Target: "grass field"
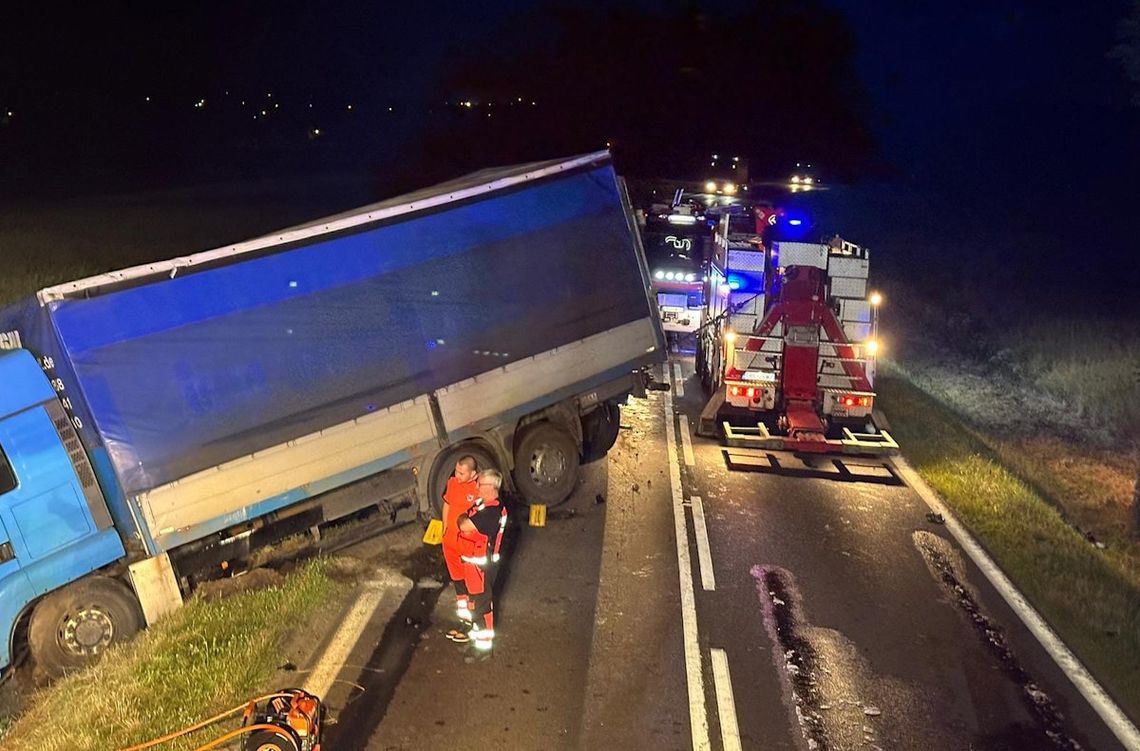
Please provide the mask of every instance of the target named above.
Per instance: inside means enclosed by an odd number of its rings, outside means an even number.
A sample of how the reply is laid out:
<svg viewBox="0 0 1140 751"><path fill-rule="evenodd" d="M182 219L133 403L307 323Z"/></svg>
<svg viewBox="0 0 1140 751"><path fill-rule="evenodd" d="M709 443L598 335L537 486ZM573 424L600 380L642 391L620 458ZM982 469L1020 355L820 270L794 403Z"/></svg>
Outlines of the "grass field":
<svg viewBox="0 0 1140 751"><path fill-rule="evenodd" d="M1065 489L1047 474L1030 472L1032 459L1010 442L997 442L965 424L954 412L895 373L882 374L876 386L891 419L893 434L903 447L909 461L936 490L1067 643L1132 716L1140 716L1140 576L1137 546L1124 539L1111 541L1104 550L1093 545L1065 518L1063 509L1049 502L1047 495L1066 496ZM1031 483L1011 467L1021 460Z"/></svg>
<svg viewBox="0 0 1140 751"><path fill-rule="evenodd" d="M1140 445L1140 328L1135 320L1122 319L1057 317L1049 315L1023 323L1009 330L1000 339L1004 359L1013 371L1083 419L1108 428L1116 439Z"/></svg>
<svg viewBox="0 0 1140 751"><path fill-rule="evenodd" d="M278 585L237 594L215 602L194 599L174 615L152 627L130 643L108 654L98 666L66 678L38 693L28 709L2 737L4 751L107 751L153 739L238 705L264 691L282 658L280 649L299 623L343 593L346 586L329 577L327 560L317 559L301 566ZM237 725L229 722L161 747L165 749L191 749Z"/></svg>
<svg viewBox="0 0 1140 751"><path fill-rule="evenodd" d="M367 182L358 175L320 177L304 180L225 184L139 194L112 195L63 200L51 203L8 203L0 208L0 307L44 287L100 273L215 248L373 201Z"/></svg>

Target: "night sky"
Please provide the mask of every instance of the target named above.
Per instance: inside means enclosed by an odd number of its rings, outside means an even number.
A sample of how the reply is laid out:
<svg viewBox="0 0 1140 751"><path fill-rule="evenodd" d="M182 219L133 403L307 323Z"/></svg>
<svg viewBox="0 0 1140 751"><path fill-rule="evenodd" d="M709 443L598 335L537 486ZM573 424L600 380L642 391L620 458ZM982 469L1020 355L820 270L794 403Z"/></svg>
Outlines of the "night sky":
<svg viewBox="0 0 1140 751"><path fill-rule="evenodd" d="M1136 88L1107 54L1131 5L1127 0L1081 4L969 0L952 4L842 0L615 4L599 9L522 2L405 4L397 10L380 3L198 2L181 9L124 2L55 5L11 4L0 15L0 198L54 197L272 175L370 170L379 193L405 189L477 167L599 148L611 139L624 172L700 179L684 172L709 152L732 149L752 159L752 178L782 177L796 160L812 160L833 189L808 201L819 223L885 251L896 273L912 259L953 256L1013 283L1021 266L1048 267L1105 295L1123 278L1140 279L1136 176L1140 163L1140 108L1130 103Z"/></svg>
<svg viewBox="0 0 1140 751"><path fill-rule="evenodd" d="M879 124L876 129L883 158L899 171L896 180L866 183L819 198L839 226L855 228L899 263L928 249L971 265L977 260L988 280L1000 282L1011 297L1040 295L1033 284L1019 284L1019 279L1045 280L1048 292L1061 294L1045 308L1137 306L1136 283L1140 282L1140 219L1134 206L1140 194L1140 109L1129 101L1137 90L1108 52L1117 43L1119 22L1131 11L1129 2L1073 4L969 1L953 4L876 3L872 13L853 0L835 0L844 9L860 41L858 68L872 95Z"/></svg>

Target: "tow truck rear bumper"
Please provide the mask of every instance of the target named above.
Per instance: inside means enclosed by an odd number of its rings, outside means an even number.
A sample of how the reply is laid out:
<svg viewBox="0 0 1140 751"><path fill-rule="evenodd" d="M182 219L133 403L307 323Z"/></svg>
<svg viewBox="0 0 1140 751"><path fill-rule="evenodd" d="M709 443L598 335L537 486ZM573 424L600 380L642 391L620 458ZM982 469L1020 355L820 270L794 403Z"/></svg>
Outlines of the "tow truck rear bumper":
<svg viewBox="0 0 1140 751"><path fill-rule="evenodd" d="M722 424L724 441L727 446L738 448L751 448L810 453L876 456L895 455L899 453L899 446L887 431L872 433L855 433L846 427L842 429L842 439L825 439L810 434L800 439L792 437L772 435L764 423L758 423L756 428L733 426L725 420Z"/></svg>

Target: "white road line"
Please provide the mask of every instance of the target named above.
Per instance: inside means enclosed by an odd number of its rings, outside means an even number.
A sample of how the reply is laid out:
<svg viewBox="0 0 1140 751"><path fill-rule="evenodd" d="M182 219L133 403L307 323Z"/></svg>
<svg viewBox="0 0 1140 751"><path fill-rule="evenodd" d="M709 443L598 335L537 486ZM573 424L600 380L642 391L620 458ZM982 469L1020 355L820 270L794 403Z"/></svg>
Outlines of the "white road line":
<svg viewBox="0 0 1140 751"><path fill-rule="evenodd" d="M366 582L363 591L343 621L303 686L304 690L323 698L327 696L341 669L381 601L386 590L383 582Z"/></svg>
<svg viewBox="0 0 1140 751"><path fill-rule="evenodd" d="M693 514L696 540L702 585L705 591L715 591L715 577L702 500L700 496L693 495L690 499Z"/></svg>
<svg viewBox="0 0 1140 751"><path fill-rule="evenodd" d="M664 397L667 449L678 561L682 624L687 685L690 708L690 722L693 750L704 751L711 749L706 709L694 590L683 500L680 469L677 457L677 443L675 435L672 394L664 391Z"/></svg>
<svg viewBox="0 0 1140 751"><path fill-rule="evenodd" d="M905 481L926 503L931 510L943 516L948 530L1038 641L1124 746L1131 751L1140 751L1140 731L1107 693L986 552L949 511L936 494L913 468L901 457L894 457L894 463Z"/></svg>
<svg viewBox="0 0 1140 751"><path fill-rule="evenodd" d="M695 465L695 458L692 445L689 427L688 419L685 414L679 415L680 431L680 435L685 464L690 467Z"/></svg>
<svg viewBox="0 0 1140 751"><path fill-rule="evenodd" d="M677 362L673 362L674 386L675 395L679 398L684 397L684 391L683 378L681 364Z"/></svg>
<svg viewBox="0 0 1140 751"><path fill-rule="evenodd" d="M741 744L727 654L723 649L711 648L710 653L721 729L722 743L724 751L741 751Z"/></svg>

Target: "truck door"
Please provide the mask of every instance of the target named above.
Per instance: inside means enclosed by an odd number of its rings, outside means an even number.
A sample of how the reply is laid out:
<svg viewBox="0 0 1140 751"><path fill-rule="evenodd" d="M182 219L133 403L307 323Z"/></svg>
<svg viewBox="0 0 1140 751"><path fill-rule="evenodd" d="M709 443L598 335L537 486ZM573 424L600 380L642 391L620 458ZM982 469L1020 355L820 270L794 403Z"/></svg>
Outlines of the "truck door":
<svg viewBox="0 0 1140 751"><path fill-rule="evenodd" d="M19 568L19 561L16 557L4 518L4 514L0 512L0 582L14 574ZM17 485L15 475L7 458L0 445L0 504L4 503L3 497L15 490Z"/></svg>
<svg viewBox="0 0 1140 751"><path fill-rule="evenodd" d="M38 595L51 590L90 572L93 558L105 558L96 564L103 565L116 557L106 550L94 551L91 546L117 548L117 555L122 556L121 543L112 529L115 540L96 541L112 524L104 502L93 477L79 478L57 427L42 404L0 420L0 447L6 457L9 491L0 496L0 516L12 555ZM76 451L82 451L75 438Z"/></svg>
<svg viewBox="0 0 1140 751"><path fill-rule="evenodd" d="M18 481L2 445L0 445L0 669L10 664L10 651L12 626L26 606L34 597L25 574L21 570L21 561L16 552L16 546L11 535L11 521L6 512L7 504L18 486Z"/></svg>

